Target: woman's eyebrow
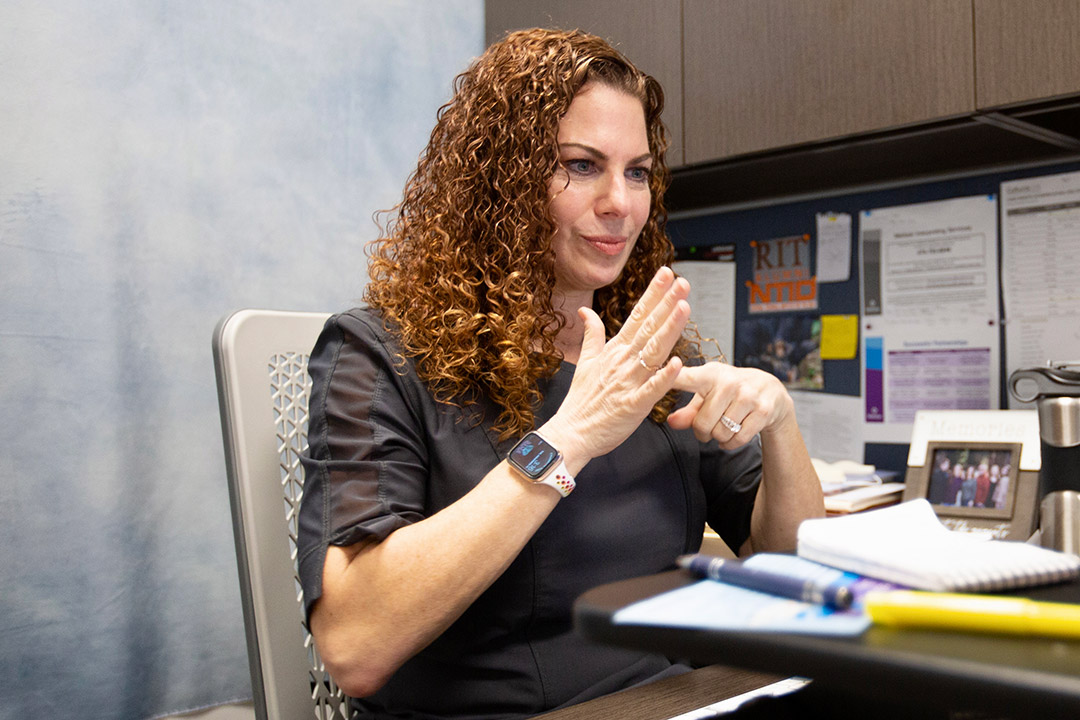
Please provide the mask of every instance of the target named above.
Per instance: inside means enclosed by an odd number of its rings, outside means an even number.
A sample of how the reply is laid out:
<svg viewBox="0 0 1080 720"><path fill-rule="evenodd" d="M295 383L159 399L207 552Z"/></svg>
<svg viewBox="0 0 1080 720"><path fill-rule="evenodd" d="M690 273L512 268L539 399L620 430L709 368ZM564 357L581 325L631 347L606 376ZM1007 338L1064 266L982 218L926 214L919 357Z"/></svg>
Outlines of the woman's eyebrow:
<svg viewBox="0 0 1080 720"><path fill-rule="evenodd" d="M582 150L595 157L605 161L609 159L607 155L601 151L593 147L583 143L573 142L559 143L560 150L568 148L576 148ZM651 153L645 153L630 160L628 164L635 165L652 159Z"/></svg>

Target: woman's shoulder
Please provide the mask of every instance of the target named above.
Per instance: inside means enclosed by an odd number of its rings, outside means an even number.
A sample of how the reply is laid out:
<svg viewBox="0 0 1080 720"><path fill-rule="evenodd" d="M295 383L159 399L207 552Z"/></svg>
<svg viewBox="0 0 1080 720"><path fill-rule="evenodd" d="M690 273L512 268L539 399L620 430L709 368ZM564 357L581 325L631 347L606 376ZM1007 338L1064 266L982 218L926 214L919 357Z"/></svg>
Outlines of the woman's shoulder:
<svg viewBox="0 0 1080 720"><path fill-rule="evenodd" d="M362 306L333 314L327 319L312 354L337 368L344 362L352 362L367 366L372 364L395 368L399 375L410 365L401 349L401 344L391 325L384 321L382 313L376 309Z"/></svg>
<svg viewBox="0 0 1080 720"><path fill-rule="evenodd" d="M351 338L355 338L363 342L372 342L382 345L397 346L397 334L391 324L385 320L381 312L377 309L365 306L360 306L331 315L326 324L325 330L331 330L341 335L343 339L347 341Z"/></svg>

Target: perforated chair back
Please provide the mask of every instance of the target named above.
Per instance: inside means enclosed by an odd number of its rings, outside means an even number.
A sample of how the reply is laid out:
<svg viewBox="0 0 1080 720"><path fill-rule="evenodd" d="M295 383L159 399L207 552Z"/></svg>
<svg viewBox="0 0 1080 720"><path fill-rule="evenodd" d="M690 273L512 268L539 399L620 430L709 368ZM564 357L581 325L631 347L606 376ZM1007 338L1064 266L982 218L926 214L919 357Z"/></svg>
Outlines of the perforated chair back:
<svg viewBox="0 0 1080 720"><path fill-rule="evenodd" d="M329 314L245 309L222 318L213 333L213 349L249 662L257 720L337 719L349 717L347 699L329 678L311 640L302 610L302 591L297 574L297 546L298 514L304 479L299 457L307 448L308 402L311 381L307 373L308 356Z"/></svg>

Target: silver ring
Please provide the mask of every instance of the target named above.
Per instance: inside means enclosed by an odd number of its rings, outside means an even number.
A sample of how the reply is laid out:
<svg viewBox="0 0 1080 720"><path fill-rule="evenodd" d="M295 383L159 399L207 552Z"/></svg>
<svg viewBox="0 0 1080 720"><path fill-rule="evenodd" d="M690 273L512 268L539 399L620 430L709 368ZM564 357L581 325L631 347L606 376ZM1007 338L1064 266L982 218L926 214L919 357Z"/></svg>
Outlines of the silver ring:
<svg viewBox="0 0 1080 720"><path fill-rule="evenodd" d="M727 416L722 414L720 417L720 422L734 434L740 432L742 424L733 420Z"/></svg>
<svg viewBox="0 0 1080 720"><path fill-rule="evenodd" d="M643 356L643 352L639 350L637 354L640 365L649 372L654 373L662 369L663 365L658 365L652 366L647 363Z"/></svg>

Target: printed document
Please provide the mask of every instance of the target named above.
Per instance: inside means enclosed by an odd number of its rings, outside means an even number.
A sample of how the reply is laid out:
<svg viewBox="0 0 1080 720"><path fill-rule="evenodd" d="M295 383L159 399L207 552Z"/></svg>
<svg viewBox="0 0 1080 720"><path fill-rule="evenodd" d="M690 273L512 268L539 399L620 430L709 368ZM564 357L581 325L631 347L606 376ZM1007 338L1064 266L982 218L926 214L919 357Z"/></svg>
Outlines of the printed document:
<svg viewBox="0 0 1080 720"><path fill-rule="evenodd" d="M862 372L866 442L907 443L916 410L987 409L999 407L1000 348L999 341L996 197L988 195L869 210L860 213L861 287L863 334Z"/></svg>
<svg viewBox="0 0 1080 720"><path fill-rule="evenodd" d="M679 275L687 279L691 286L691 321L695 323L702 338L714 340L716 344L705 342L701 349L710 360L718 349L729 359L734 356L735 295L736 279L736 266L734 262L705 261L688 261L675 262L672 267Z"/></svg>
<svg viewBox="0 0 1080 720"><path fill-rule="evenodd" d="M1080 272L1080 175L1080 171L1007 182L1001 185L1002 268L1007 366L1007 376L1017 369L1045 366L1048 361L1063 362L1080 360ZM1016 408L1034 407L1009 397L1005 406Z"/></svg>

